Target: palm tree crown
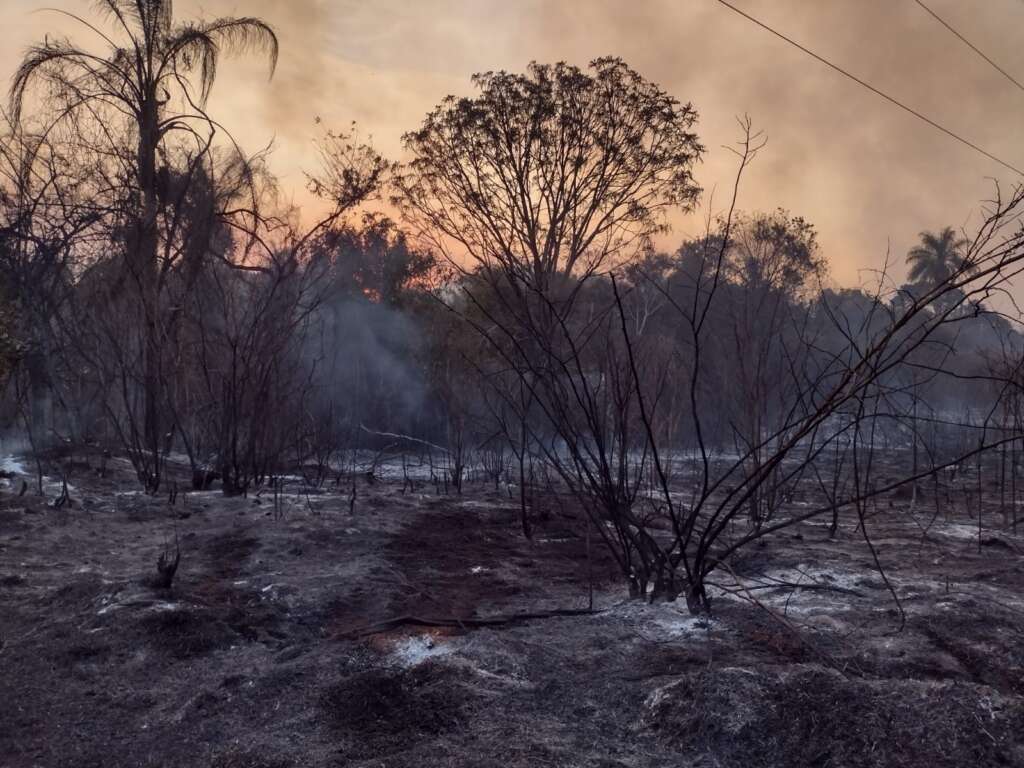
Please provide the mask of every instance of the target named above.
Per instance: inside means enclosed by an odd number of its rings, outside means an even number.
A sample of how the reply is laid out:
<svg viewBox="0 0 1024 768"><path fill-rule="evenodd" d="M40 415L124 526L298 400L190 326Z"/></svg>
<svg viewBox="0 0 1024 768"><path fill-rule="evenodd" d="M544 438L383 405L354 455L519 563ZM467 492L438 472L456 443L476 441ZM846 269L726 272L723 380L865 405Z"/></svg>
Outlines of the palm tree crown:
<svg viewBox="0 0 1024 768"><path fill-rule="evenodd" d="M937 233L926 231L920 233L920 243L908 252L906 262L910 267L908 278L911 283L921 286L932 287L939 285L965 266L964 250L968 244L967 240L961 237L950 227L946 227Z"/></svg>
<svg viewBox="0 0 1024 768"><path fill-rule="evenodd" d="M58 86L71 99L68 114L101 100L131 118L141 126L157 112L156 137L161 137L169 131L185 127L179 122L190 117L205 119L202 110L214 82L220 54L258 50L268 53L272 75L278 57L278 41L272 29L260 19L249 17L216 19L208 22L174 23L171 0L98 0L95 4L127 40L122 44L82 17L65 11L54 11L69 17L98 35L110 46L103 56L74 45L69 39L46 40L30 48L15 73L10 90L10 112L16 122L20 120L27 90L37 79ZM198 114L165 117L159 114L175 92Z"/></svg>

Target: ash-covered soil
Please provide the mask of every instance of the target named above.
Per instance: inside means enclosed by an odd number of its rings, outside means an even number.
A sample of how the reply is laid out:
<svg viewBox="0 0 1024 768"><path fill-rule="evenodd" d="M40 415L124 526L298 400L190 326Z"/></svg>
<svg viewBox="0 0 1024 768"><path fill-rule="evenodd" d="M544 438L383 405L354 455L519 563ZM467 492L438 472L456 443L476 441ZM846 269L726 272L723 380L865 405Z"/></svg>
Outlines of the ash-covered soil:
<svg viewBox="0 0 1024 768"><path fill-rule="evenodd" d="M21 486L17 463L8 461L0 503L0 766L280 768L306 766L1024 766L1024 537L999 528L996 514L979 523L965 514L913 514L902 497L870 518L868 530L890 584L881 578L854 518L844 519L834 539L823 520L790 528L749 549L717 578L712 618L688 616L684 605L630 602L610 557L595 540L588 560L585 522L567 499L541 499L532 543L520 534L515 501L483 484L445 496L428 484L407 493L400 483L361 480L353 512L348 490L306 494L295 480L275 504L272 493L226 499L216 491L179 494L175 503L134 493L127 463L114 460L105 479L81 465L69 475L71 504L57 509ZM178 541L182 562L171 590L151 586L158 554ZM594 583L596 613L573 615L587 606L590 582Z"/></svg>

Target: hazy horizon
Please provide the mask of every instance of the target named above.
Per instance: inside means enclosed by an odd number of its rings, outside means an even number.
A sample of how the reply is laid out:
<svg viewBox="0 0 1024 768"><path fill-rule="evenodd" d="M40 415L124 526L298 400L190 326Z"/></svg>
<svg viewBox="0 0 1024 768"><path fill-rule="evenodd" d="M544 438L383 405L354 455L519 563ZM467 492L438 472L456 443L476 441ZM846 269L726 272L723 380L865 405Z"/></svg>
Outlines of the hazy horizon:
<svg viewBox="0 0 1024 768"><path fill-rule="evenodd" d="M679 99L692 102L700 115L697 131L708 151L695 176L705 190L701 212L674 222L673 232L661 244L668 248L700 230L709 194L717 187L716 209L723 204L735 161L722 147L738 138L734 117L747 113L769 141L746 178L739 203L744 210L788 209L815 224L835 282L848 286L861 282L860 270L879 267L888 251L901 271L903 256L921 230L970 225L996 178L1009 185L1015 175L901 111L711 0L613 2L567 3L430 0L421 3L306 0L284 4L263 0L180 0L174 5L178 20L236 14L260 16L277 30L282 47L275 79L268 82L265 61L257 56L223 61L209 108L250 153L274 142L271 164L287 197L309 206L302 171L316 169L317 116L329 127L345 128L353 121L386 157L401 160L401 134L418 126L425 114L447 94L471 94L470 75L487 70L523 71L530 60L584 64L600 55L616 55ZM741 0L736 5L1009 162L1024 165L1024 150L1012 140L1024 110L1024 96L913 2L834 0L813 5L792 0ZM1024 78L1024 47L1016 30L1024 28L1024 2L993 0L982 6L935 0L931 7L1013 75ZM78 44L101 47L98 37L52 13L32 13L44 3L0 0L12 27L0 62L7 83L27 45L45 36L72 33ZM51 5L93 18L88 2L61 0Z"/></svg>

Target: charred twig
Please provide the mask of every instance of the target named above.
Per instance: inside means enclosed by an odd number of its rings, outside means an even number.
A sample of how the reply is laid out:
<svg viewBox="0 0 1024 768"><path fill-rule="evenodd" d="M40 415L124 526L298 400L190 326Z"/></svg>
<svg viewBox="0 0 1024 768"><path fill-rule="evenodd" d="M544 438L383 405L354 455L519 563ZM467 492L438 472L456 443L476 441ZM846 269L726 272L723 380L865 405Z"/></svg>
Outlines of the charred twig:
<svg viewBox="0 0 1024 768"><path fill-rule="evenodd" d="M165 546L164 550L160 554L156 564L156 573L151 582L151 586L157 589L170 589L172 585L181 560L181 555L180 546L177 537L175 537L175 550L173 558L170 555L170 551L169 546Z"/></svg>

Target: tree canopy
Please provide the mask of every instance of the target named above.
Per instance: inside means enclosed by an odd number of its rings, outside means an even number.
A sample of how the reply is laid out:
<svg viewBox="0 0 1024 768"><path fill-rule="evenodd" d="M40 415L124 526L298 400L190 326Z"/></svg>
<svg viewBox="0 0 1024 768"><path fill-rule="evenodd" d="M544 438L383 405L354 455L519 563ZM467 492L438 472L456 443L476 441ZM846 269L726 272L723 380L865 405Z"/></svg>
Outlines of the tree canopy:
<svg viewBox="0 0 1024 768"><path fill-rule="evenodd" d="M924 231L920 233L920 243L908 251L906 262L910 267L908 277L910 282L918 286L930 288L943 282L964 266L964 248L968 245L968 241L956 233L953 228L948 226L937 232Z"/></svg>
<svg viewBox="0 0 1024 768"><path fill-rule="evenodd" d="M692 208L700 191L691 170L704 151L692 129L698 117L691 104L682 104L616 58L599 58L585 70L566 64L531 64L526 74L488 72L472 77L479 94L471 98L448 97L427 116L422 126L403 138L412 160L398 177L399 195L394 199L409 220L446 252L457 242L475 262L541 288L552 275L596 270L616 256L633 253L664 226L664 214L669 207Z"/></svg>

